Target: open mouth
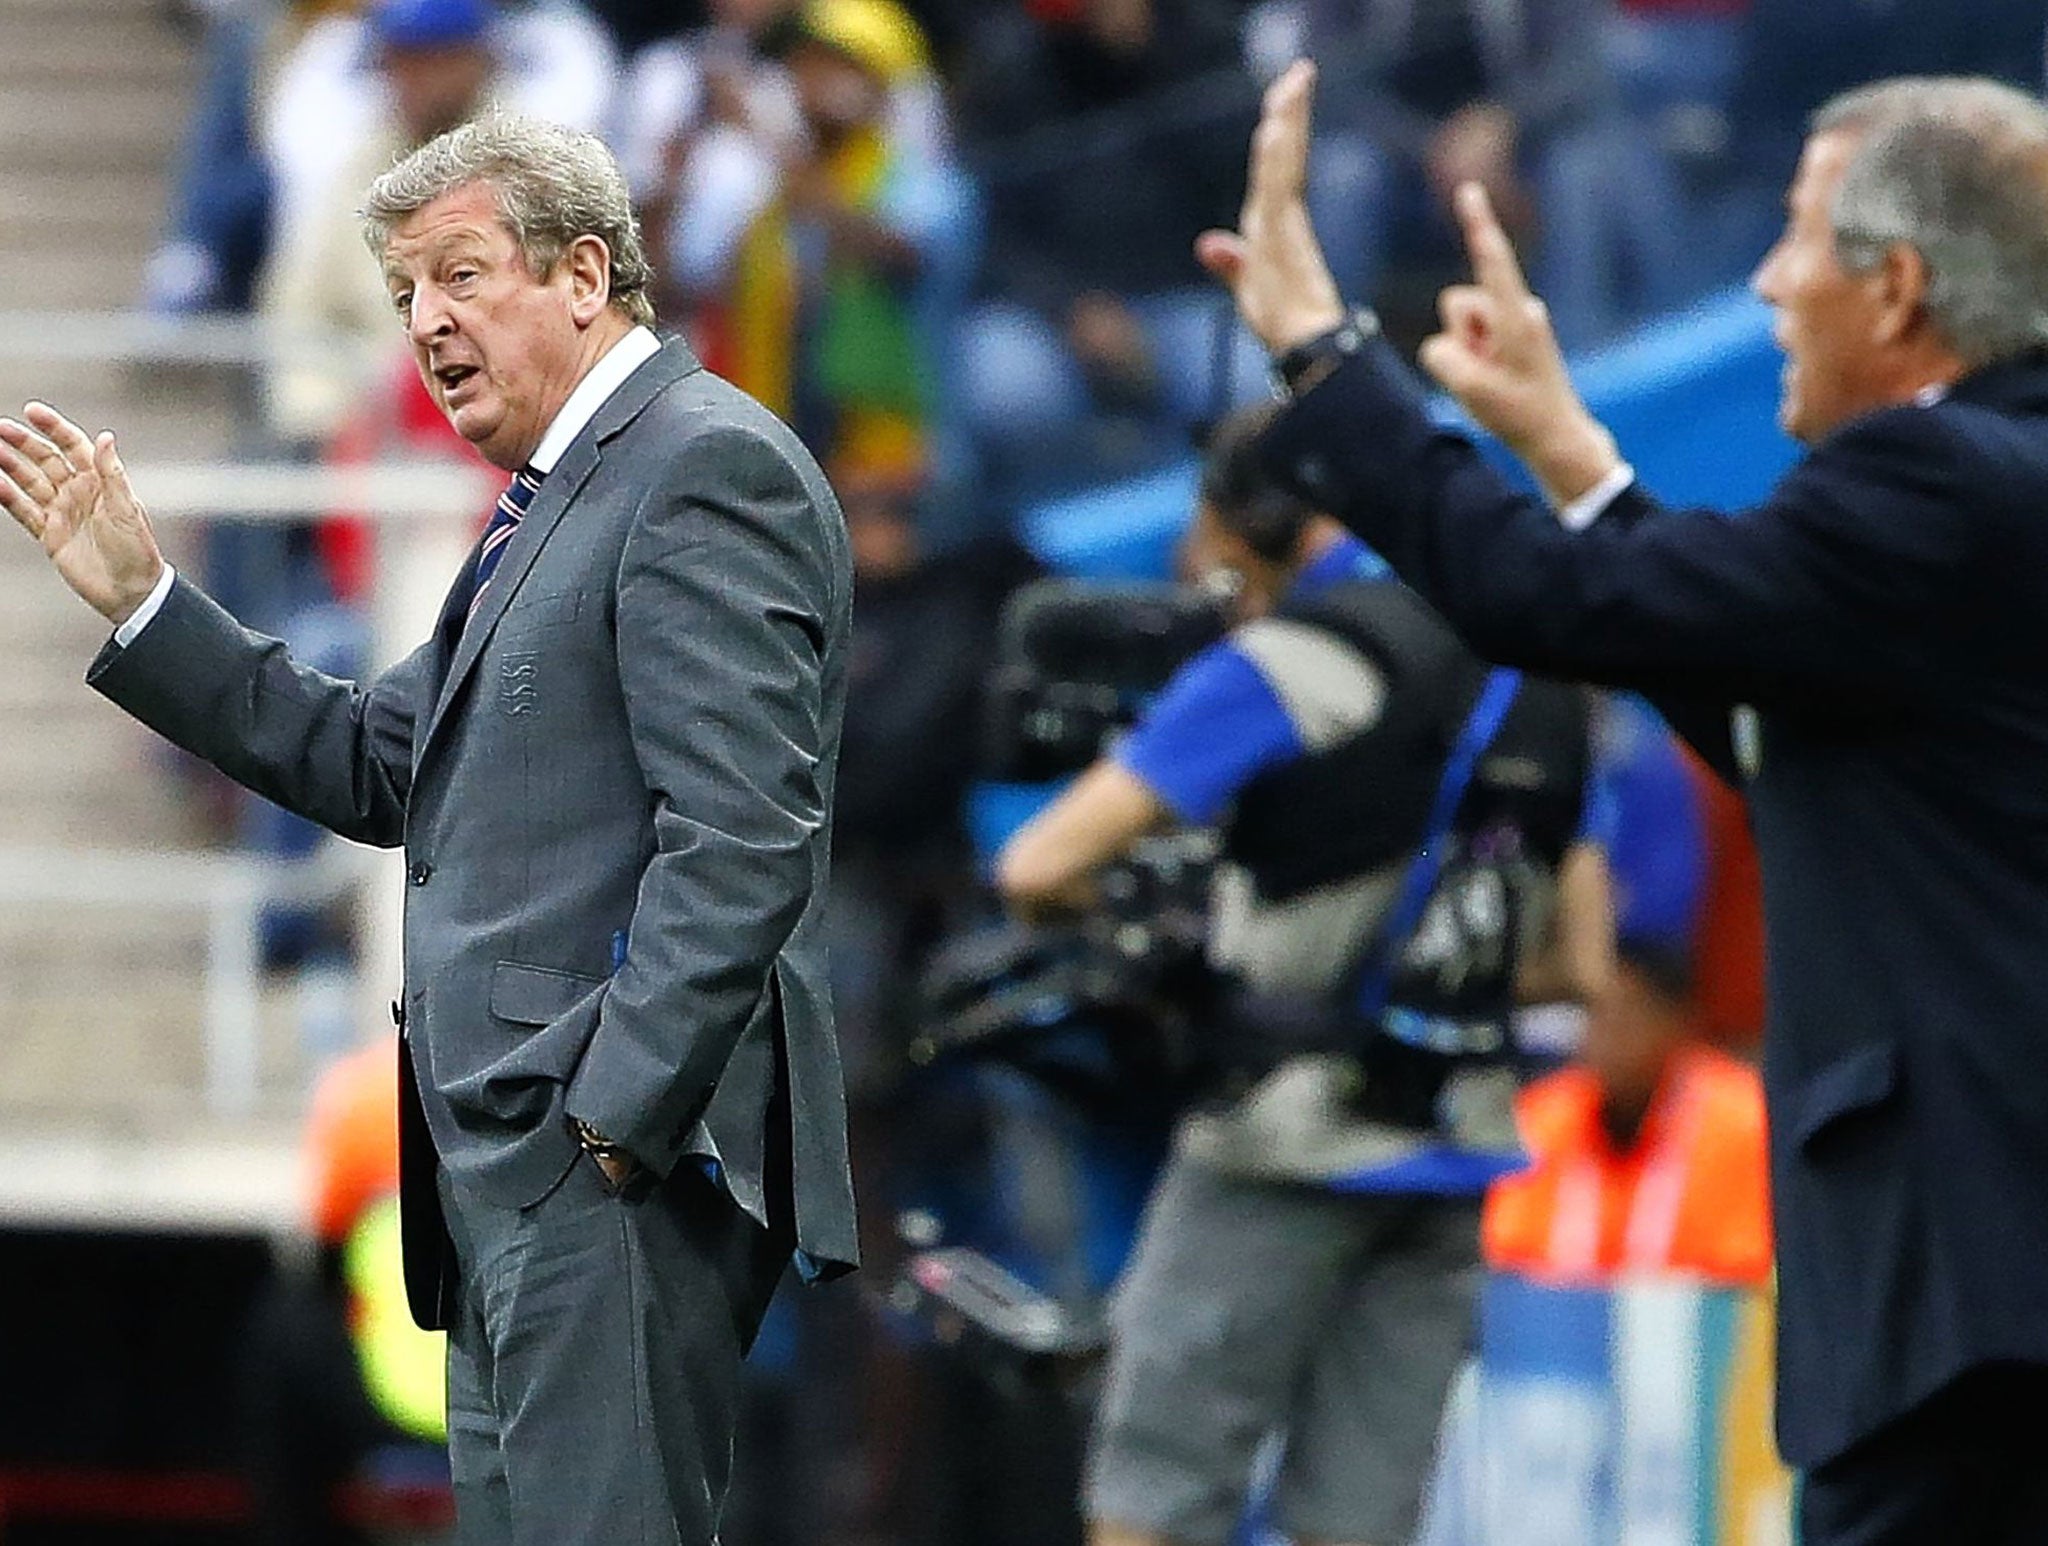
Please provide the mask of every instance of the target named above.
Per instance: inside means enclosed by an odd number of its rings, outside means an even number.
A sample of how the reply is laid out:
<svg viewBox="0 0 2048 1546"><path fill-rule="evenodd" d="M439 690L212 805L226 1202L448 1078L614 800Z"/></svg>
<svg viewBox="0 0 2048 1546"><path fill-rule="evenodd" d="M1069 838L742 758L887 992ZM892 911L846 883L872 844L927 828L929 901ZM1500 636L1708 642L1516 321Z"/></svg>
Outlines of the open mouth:
<svg viewBox="0 0 2048 1546"><path fill-rule="evenodd" d="M451 364L435 368L432 375L443 391L444 397L454 395L460 387L479 373L476 366L464 364Z"/></svg>

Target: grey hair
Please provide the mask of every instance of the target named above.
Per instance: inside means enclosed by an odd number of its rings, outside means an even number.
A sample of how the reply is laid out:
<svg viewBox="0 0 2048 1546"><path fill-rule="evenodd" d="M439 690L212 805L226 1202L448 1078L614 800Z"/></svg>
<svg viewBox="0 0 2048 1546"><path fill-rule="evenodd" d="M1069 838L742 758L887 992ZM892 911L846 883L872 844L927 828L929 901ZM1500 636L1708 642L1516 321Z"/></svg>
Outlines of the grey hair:
<svg viewBox="0 0 2048 1546"><path fill-rule="evenodd" d="M2048 107L2015 88L1982 78L1909 77L1878 82L1843 93L1819 108L1810 124L1812 134L1845 133L1860 136L1833 201L1832 223L1838 260L1851 272L1868 273L1897 243L1913 247L1928 268L1926 312L1945 342L1972 367L2048 346Z"/></svg>
<svg viewBox="0 0 2048 1546"><path fill-rule="evenodd" d="M396 225L437 199L477 182L493 189L502 221L534 276L549 275L579 237L597 236L610 253L610 303L636 324L651 325L655 316L649 292L652 273L625 181L614 157L598 138L541 119L503 113L486 116L439 135L401 159L373 181L360 212L364 239L381 261Z"/></svg>

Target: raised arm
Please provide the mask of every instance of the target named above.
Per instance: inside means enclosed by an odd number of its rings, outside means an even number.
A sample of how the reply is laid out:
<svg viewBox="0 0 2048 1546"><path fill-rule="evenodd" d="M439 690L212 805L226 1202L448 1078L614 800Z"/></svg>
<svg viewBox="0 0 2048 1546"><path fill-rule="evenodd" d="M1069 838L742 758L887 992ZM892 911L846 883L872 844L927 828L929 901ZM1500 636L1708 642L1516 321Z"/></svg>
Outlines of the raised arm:
<svg viewBox="0 0 2048 1546"><path fill-rule="evenodd" d="M1373 545L1484 656L1549 674L1716 702L1784 698L1866 707L1928 672L1921 631L1939 613L1962 605L1985 520L1961 501L1952 436L1936 414L1910 406L1867 415L1814 452L1762 508L1735 519L1667 515L1638 490L1625 491L1590 529L1571 533L1487 466L1463 437L1438 426L1425 411L1423 387L1383 340L1375 339L1318 371L1268 437L1275 470ZM1528 290L1507 240L1477 189L1463 189L1459 201L1475 282L1445 292L1444 329L1424 346L1425 367L1530 465L1555 504L1577 499L1619 466L1613 443L1572 391L1541 305ZM1231 288L1248 323L1273 349L1289 349L1332 329L1343 314L1302 203L1313 67L1299 64L1271 88L1255 141L1241 231L1204 233L1197 251Z"/></svg>
<svg viewBox="0 0 2048 1546"><path fill-rule="evenodd" d="M413 721L425 689L427 652L423 649L365 689L296 665L281 643L247 631L181 577L128 646L110 642L89 670L89 683L152 728L256 792L346 837L384 847L401 842L410 777ZM23 421L0 420L0 504L41 544L66 584L118 628L152 595L166 570L144 507L133 491L110 432L93 439L51 408L31 403Z"/></svg>

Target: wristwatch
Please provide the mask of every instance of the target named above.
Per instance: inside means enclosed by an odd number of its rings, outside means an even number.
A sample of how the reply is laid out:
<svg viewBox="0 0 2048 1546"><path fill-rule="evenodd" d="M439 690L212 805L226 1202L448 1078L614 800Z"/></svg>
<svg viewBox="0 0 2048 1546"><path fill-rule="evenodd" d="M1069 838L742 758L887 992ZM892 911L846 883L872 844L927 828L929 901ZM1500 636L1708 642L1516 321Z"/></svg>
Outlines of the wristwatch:
<svg viewBox="0 0 2048 1546"><path fill-rule="evenodd" d="M1346 360L1361 353L1370 341L1382 331L1378 315L1368 307L1359 307L1350 312L1339 324L1280 353L1274 360L1275 371L1288 394L1297 397L1318 384Z"/></svg>
<svg viewBox="0 0 2048 1546"><path fill-rule="evenodd" d="M595 1160L631 1160L632 1156L625 1146L607 1137L596 1128L582 1119L570 1117L568 1121L572 1133L583 1150Z"/></svg>

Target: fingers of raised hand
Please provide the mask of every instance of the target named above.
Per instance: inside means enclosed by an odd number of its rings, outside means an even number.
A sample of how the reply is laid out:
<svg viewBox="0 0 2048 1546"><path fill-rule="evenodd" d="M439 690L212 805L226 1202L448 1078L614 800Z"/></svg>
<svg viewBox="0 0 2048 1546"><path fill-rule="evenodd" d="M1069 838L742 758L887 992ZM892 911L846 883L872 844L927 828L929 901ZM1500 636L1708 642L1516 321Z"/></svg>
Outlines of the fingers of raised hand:
<svg viewBox="0 0 2048 1546"><path fill-rule="evenodd" d="M6 426L0 424L0 470L23 495L39 504L46 504L56 495L56 485L40 464L3 434Z"/></svg>
<svg viewBox="0 0 2048 1546"><path fill-rule="evenodd" d="M1247 188L1246 211L1301 198L1306 184L1311 102L1315 77L1315 66L1308 60L1297 60L1269 86L1264 96L1259 124L1254 134L1251 173Z"/></svg>
<svg viewBox="0 0 2048 1546"><path fill-rule="evenodd" d="M119 454L114 433L109 429L100 433L93 443L93 466L103 486L111 488L124 498L129 496L124 465Z"/></svg>
<svg viewBox="0 0 2048 1546"><path fill-rule="evenodd" d="M53 487L60 485L71 475L73 469L61 450L46 437L27 425L13 419L0 419L0 445L10 448L30 461Z"/></svg>
<svg viewBox="0 0 2048 1546"><path fill-rule="evenodd" d="M0 506L4 506L15 521L33 537L41 540L46 524L46 515L43 505L24 491L9 473L0 470Z"/></svg>
<svg viewBox="0 0 2048 1546"><path fill-rule="evenodd" d="M1449 286L1439 294L1438 309L1444 332L1462 345L1479 353L1491 353L1501 333L1501 308L1493 296L1478 286Z"/></svg>
<svg viewBox="0 0 2048 1546"><path fill-rule="evenodd" d="M1517 260L1511 242L1495 214L1484 186L1474 181L1461 184L1455 194L1456 210L1477 284L1504 303L1516 303L1533 298Z"/></svg>
<svg viewBox="0 0 2048 1546"><path fill-rule="evenodd" d="M1486 365L1485 357L1465 339L1450 331L1430 335L1418 348L1417 361L1428 375L1453 396L1462 402L1466 393L1478 380Z"/></svg>
<svg viewBox="0 0 2048 1546"><path fill-rule="evenodd" d="M24 410L29 423L61 453L63 458L74 471L90 467L93 459L93 444L83 430L49 405L39 402L30 402Z"/></svg>

